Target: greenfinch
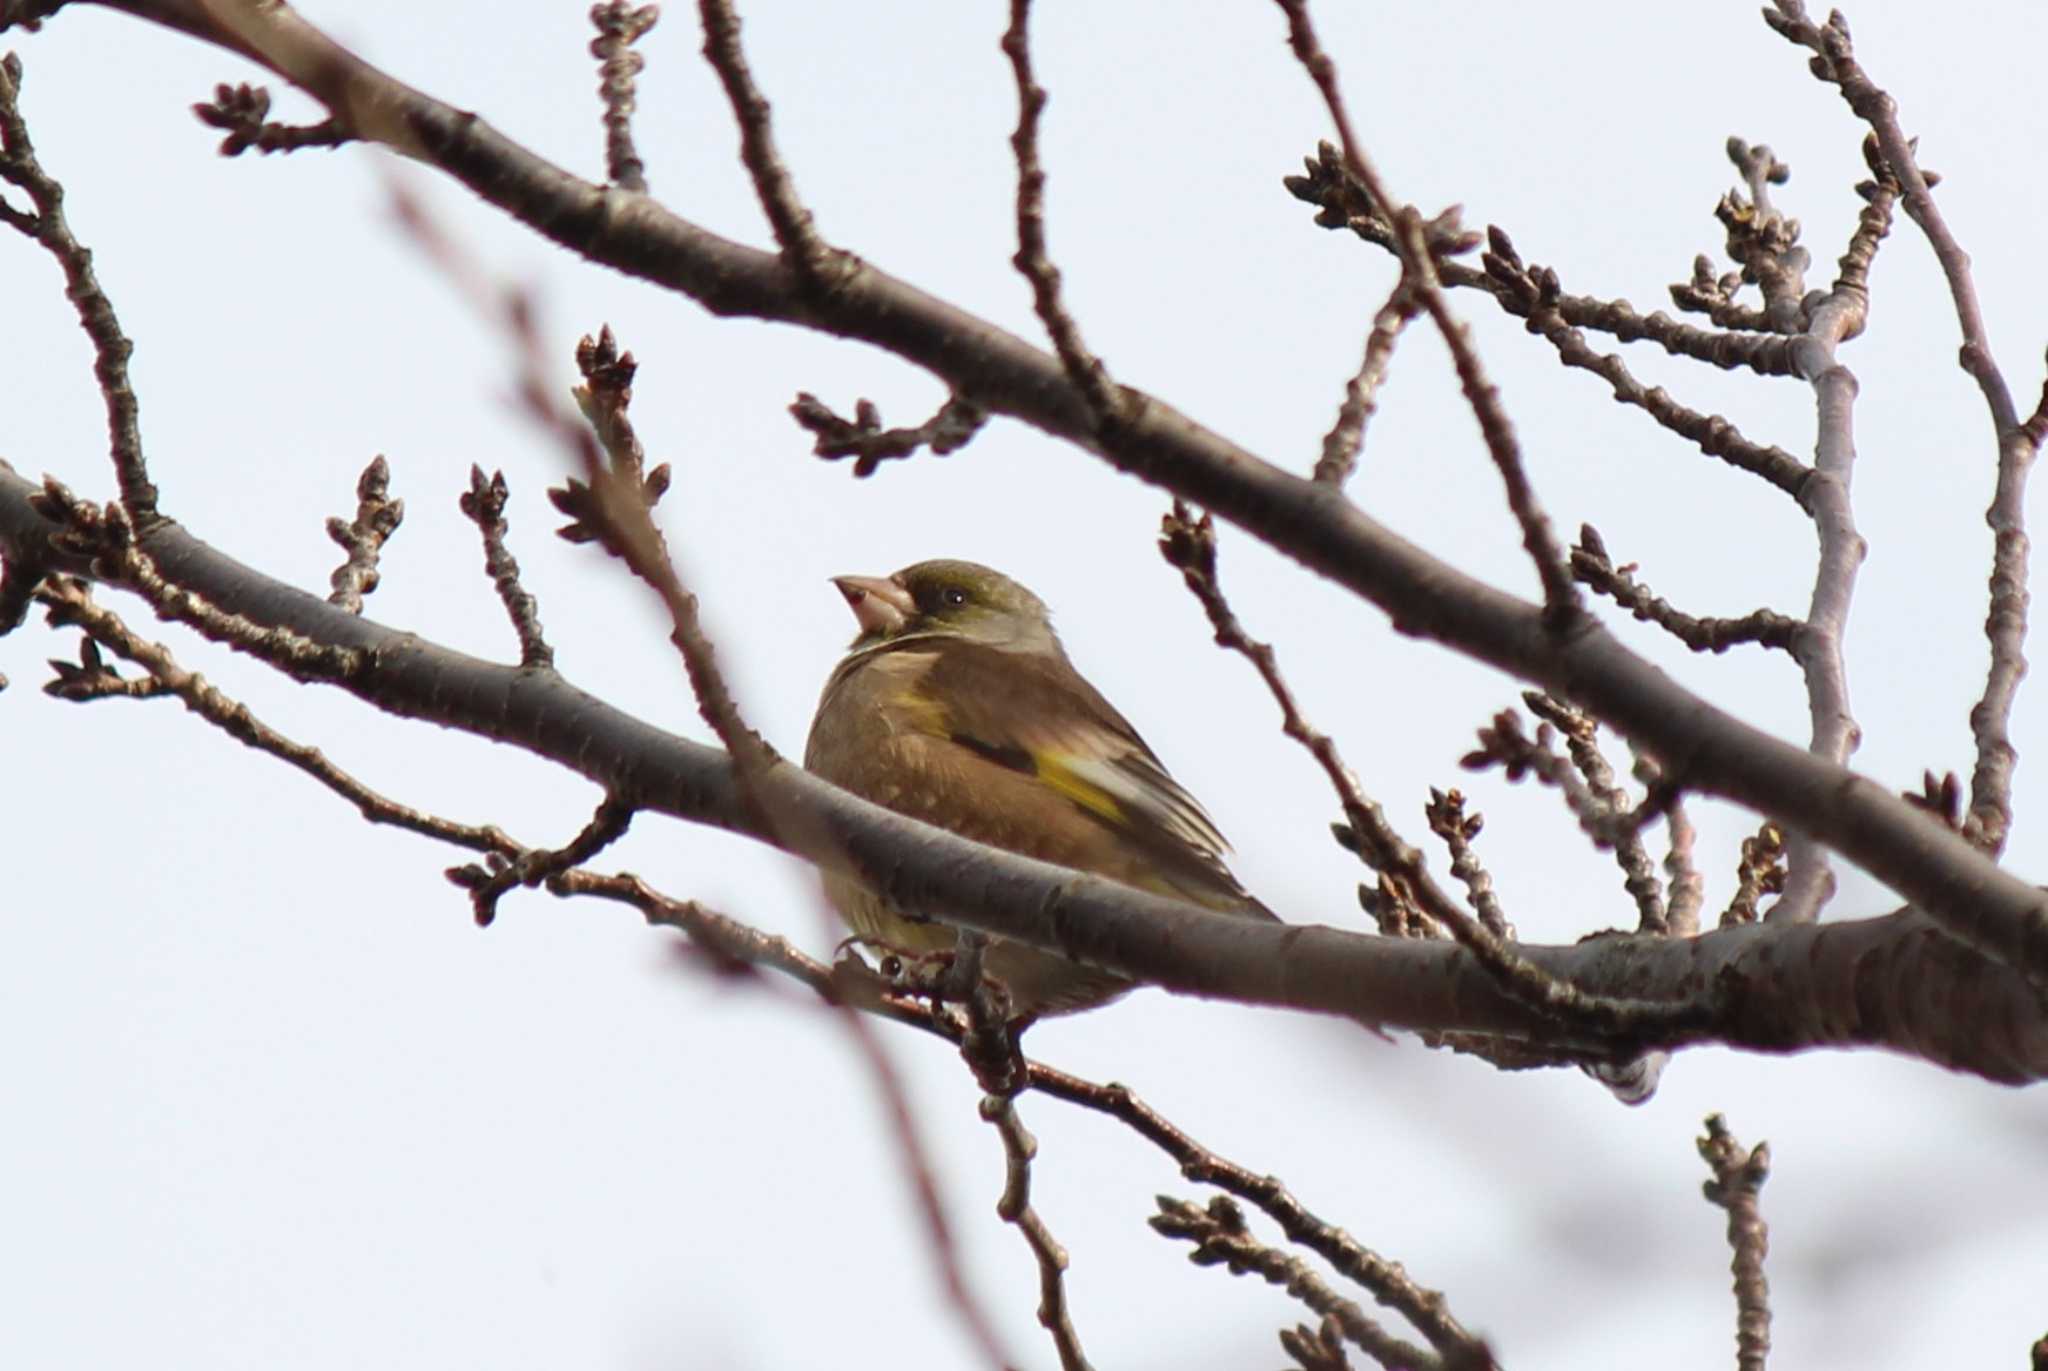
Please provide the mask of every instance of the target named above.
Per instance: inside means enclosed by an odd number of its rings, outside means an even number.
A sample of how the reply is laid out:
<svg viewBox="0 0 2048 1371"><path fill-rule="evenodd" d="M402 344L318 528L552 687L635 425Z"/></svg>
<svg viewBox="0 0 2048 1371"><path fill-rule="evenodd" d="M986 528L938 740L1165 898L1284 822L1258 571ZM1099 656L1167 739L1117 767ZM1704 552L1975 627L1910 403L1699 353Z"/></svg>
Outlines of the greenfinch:
<svg viewBox="0 0 2048 1371"><path fill-rule="evenodd" d="M826 683L808 740L804 765L816 774L874 803L986 844L1229 913L1264 919L1276 917L1242 888L1223 862L1229 847L1204 810L1172 777L1133 727L1072 665L1055 634L1044 602L1011 578L973 562L933 559L884 577L833 578L858 622L859 633ZM1023 1017L1069 1012L1100 1005L1132 988L1124 978L1021 943L991 938L983 969L1007 988L1013 1012ZM944 952L956 946L957 931L942 922L906 917L851 877L827 875L826 895L856 935L881 948L910 956Z"/></svg>

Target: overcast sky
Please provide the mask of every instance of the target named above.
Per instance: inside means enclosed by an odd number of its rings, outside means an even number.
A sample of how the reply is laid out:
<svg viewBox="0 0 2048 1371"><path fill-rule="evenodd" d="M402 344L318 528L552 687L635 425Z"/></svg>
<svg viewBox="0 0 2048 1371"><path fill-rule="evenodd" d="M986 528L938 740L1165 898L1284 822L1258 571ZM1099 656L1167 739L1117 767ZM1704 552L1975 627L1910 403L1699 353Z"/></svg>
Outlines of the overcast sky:
<svg viewBox="0 0 2048 1371"><path fill-rule="evenodd" d="M440 873L465 855L359 821L345 804L164 702L64 705L39 695L43 659L77 650L36 623L0 644L5 956L0 958L0 1364L12 1367L759 1367L977 1364L943 1301L870 1080L840 1026L793 990L707 982L626 912L521 893L483 933ZM379 452L408 508L369 614L480 656L517 657L457 500L472 462L508 475L514 545L568 678L664 728L705 736L650 598L596 554L550 536L561 457L510 405L507 349L392 224L392 179L420 194L487 274L535 290L564 387L576 336L609 321L642 364L633 418L677 478L661 517L750 719L798 753L819 688L853 627L826 577L962 555L1008 570L1050 602L1071 653L1233 837L1239 876L1287 919L1359 928L1356 863L1326 837L1337 805L1244 664L1211 648L1200 611L1152 548L1164 496L1016 423L995 422L962 454L891 465L870 482L816 459L784 409L799 389L915 423L943 392L895 358L792 329L729 321L571 258L430 174L363 147L224 161L187 106L257 71L213 47L77 5L7 43L26 63L24 111L131 337L147 446L166 512L255 567L321 591L338 555L320 531ZM1747 1142L1769 1139L1773 1339L1785 1367L2015 1366L2048 1326L2048 1103L1901 1059L1688 1052L1647 1107L1626 1111L1574 1071L1512 1075L1345 1026L1147 993L1031 1035L1037 1056L1121 1082L1437 1289L1516 1371L1731 1363L1727 1252L1692 1141L1713 1109ZM1113 370L1275 463L1306 471L1394 271L1384 254L1315 226L1279 183L1330 129L1270 4L1045 2L1038 26L1051 242L1087 337ZM1823 285L1856 217L1862 127L1753 6L1320 6L1360 133L1398 196L1500 226L1572 290L1661 308L1700 252L1717 253L1729 134L1773 145ZM1004 5L751 5L744 37L796 181L829 239L986 318L1038 338L1014 251ZM1869 544L1847 645L1864 772L1898 789L1971 762L1967 709L1980 690L1993 444L1931 253L1903 215L1876 264L1871 331L1842 354L1858 377L1856 515ZM1227 528L1222 572L1249 630L1274 641L1304 703L1413 838L1430 785L1462 784L1488 818L1483 849L1523 936L1558 943L1635 920L1618 878L1551 797L1457 771L1477 725L1518 698L1516 683L1423 644ZM1658 591L1698 614L1803 609L1813 576L1811 527L1779 493L1684 448L1477 298L1460 297L1559 527L1591 521ZM1887 0L1850 11L1862 63L1894 95L1976 269L1994 345L2023 404L2038 394L2048 295L2040 267L2043 7L2019 0L1949 10ZM1302 1308L1255 1281L1197 1267L1143 1226L1155 1191L1204 1199L1149 1145L1106 1121L1027 1096L1042 1214L1070 1251L1073 1318L1098 1367L1266 1367ZM303 8L372 60L587 177L603 167L585 3L326 3ZM274 724L402 800L551 845L587 819L594 789L511 750L386 719L222 653L111 601ZM1440 344L1419 327L1402 343L1353 493L1378 519L1476 575L1527 596L1534 581ZM89 356L48 257L13 235L0 241L0 458L101 499L112 489ZM959 1062L934 1041L883 1033L916 1101L974 1285L1023 1365L1054 1366L1023 1241L994 1218L1002 1155ZM637 128L653 192L683 216L748 243L768 242L688 5L649 35ZM807 870L746 840L650 818L600 862L826 950L833 941ZM1813 442L1812 393L1632 350L1637 374L1802 456ZM1700 661L1633 626L1628 640L1726 708L1803 743L1806 705L1789 661L1748 651ZM2014 870L2040 881L2042 701L2022 693ZM1726 902L1746 814L1699 806L1710 915ZM1887 912L1889 893L1848 872L1834 917Z"/></svg>

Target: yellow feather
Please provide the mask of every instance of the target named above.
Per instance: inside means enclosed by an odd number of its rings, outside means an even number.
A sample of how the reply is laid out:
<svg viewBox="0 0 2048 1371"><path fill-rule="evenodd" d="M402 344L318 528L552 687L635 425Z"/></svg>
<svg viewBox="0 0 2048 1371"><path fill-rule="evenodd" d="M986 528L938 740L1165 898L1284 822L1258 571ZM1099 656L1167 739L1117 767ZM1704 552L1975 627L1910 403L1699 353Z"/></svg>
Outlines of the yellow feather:
<svg viewBox="0 0 2048 1371"><path fill-rule="evenodd" d="M1126 822L1124 809L1107 790L1079 775L1055 754L1033 752L1032 757L1040 780L1089 812L1120 825Z"/></svg>

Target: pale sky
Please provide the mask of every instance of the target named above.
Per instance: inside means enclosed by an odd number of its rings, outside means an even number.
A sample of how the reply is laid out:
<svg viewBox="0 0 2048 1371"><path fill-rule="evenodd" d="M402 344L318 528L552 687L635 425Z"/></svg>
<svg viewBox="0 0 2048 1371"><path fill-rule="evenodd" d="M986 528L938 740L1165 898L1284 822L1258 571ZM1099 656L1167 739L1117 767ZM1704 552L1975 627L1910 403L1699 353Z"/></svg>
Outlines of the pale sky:
<svg viewBox="0 0 2048 1371"><path fill-rule="evenodd" d="M0 1366L743 1368L978 1364L944 1301L870 1079L840 1025L793 989L709 983L628 913L522 892L483 933L440 872L468 855L360 822L345 804L165 702L67 705L42 697L43 659L77 652L37 620L0 644L7 955L0 959ZM166 511L238 558L319 592L339 556L321 531L379 452L408 508L368 614L480 656L517 657L458 500L472 462L508 475L513 544L567 677L661 727L706 736L650 598L597 553L552 538L561 455L515 411L506 348L392 224L390 177L422 196L491 277L536 291L564 388L576 336L608 321L642 364L633 418L677 478L661 516L750 720L791 753L852 625L826 578L963 555L1011 572L1052 604L1070 652L1232 836L1237 874L1288 920L1359 928L1358 865L1326 837L1338 806L1243 662L1213 649L1198 607L1151 547L1166 496L1013 422L994 422L964 453L892 464L866 483L816 459L784 408L800 389L911 424L943 398L933 380L888 356L791 328L730 321L571 258L432 175L364 147L225 161L187 108L219 82L263 79L238 58L121 16L78 5L5 44L25 60L25 114L131 337L147 447ZM1877 1054L1682 1054L1651 1104L1628 1111L1575 1072L1510 1074L1347 1026L1146 992L1030 1035L1035 1056L1136 1089L1198 1138L1263 1173L1433 1288L1518 1371L1732 1363L1728 1254L1693 1143L1709 1110L1775 1155L1765 1199L1779 1364L1810 1369L2017 1365L2048 1326L2044 1099ZM1308 469L1394 268L1382 252L1320 229L1279 184L1330 130L1270 4L1044 2L1038 23L1051 243L1085 334L1113 370L1279 465ZM1731 133L1776 149L1823 286L1856 218L1862 125L1749 6L1337 6L1317 10L1361 135L1398 196L1500 225L1572 290L1659 308L1719 233ZM997 44L1006 6L753 4L743 34L795 180L829 239L1025 337L1039 337L1012 254L1014 92ZM1871 331L1842 354L1858 377L1856 515L1870 545L1846 644L1865 773L1897 789L1971 762L1967 709L1982 687L1993 445L1932 254L1902 215L1876 264ZM1417 842L1429 786L1461 785L1488 820L1481 848L1524 937L1558 943L1635 920L1619 878L1551 796L1457 770L1477 726L1518 699L1517 683L1391 632L1384 619L1226 527L1225 587L1374 795ZM1803 609L1813 573L1811 528L1780 494L1682 446L1477 297L1459 296L1561 531L1590 520L1655 589L1698 614ZM2036 71L2048 10L2008 0L1934 22L1924 6L1886 0L1849 11L1862 63L1898 100L1976 272L1997 355L2024 407L2037 395L2048 322ZM1277 1289L1191 1264L1143 1224L1157 1191L1206 1201L1151 1146L1110 1122L1028 1095L1041 1213L1071 1254L1072 1316L1097 1367L1280 1365L1275 1332L1307 1317ZM305 5L372 60L588 177L603 167L585 3ZM567 840L598 797L587 783L507 749L385 718L212 649L117 595L110 602L272 723L396 798L545 845ZM1529 595L1534 581L1441 345L1419 327L1401 344L1352 494L1379 520L1495 584ZM47 256L0 236L0 458L101 499L112 489L89 356ZM942 1044L884 1029L935 1158L970 1279L1021 1365L1053 1367L1024 1242L994 1217L1002 1157L967 1074ZM647 37L637 130L654 194L713 231L768 243L689 5ZM749 841L650 817L602 860L826 952L834 940L806 869ZM1676 363L1635 345L1636 374L1803 457L1814 440L1810 390ZM1635 625L1627 639L1721 705L1803 743L1806 706L1790 661L1751 650L1699 660ZM2043 707L2022 691L2014 870L2041 881ZM1700 805L1709 917L1726 902L1746 814ZM1887 912L1889 893L1848 872L1833 917Z"/></svg>

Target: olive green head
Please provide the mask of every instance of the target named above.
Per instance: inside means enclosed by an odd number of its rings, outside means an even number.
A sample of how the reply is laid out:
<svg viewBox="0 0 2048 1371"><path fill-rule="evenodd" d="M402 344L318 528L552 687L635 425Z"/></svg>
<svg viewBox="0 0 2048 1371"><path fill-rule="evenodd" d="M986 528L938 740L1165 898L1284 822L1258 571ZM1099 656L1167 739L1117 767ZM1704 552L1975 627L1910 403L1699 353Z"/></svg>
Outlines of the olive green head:
<svg viewBox="0 0 2048 1371"><path fill-rule="evenodd" d="M833 578L861 627L853 647L869 647L909 637L960 637L992 646L1034 648L1055 644L1048 609L1037 596L1017 582L986 566L963 560L939 559L916 563L885 578L846 576Z"/></svg>

